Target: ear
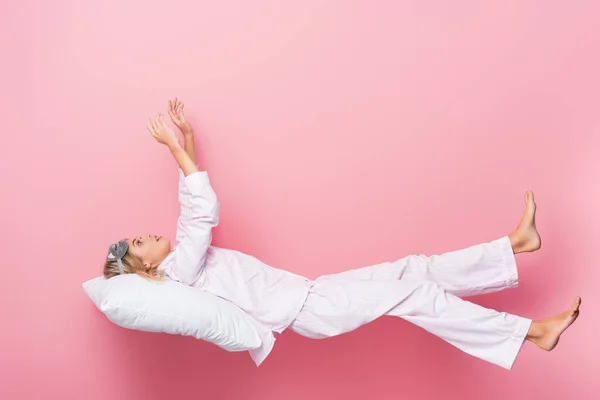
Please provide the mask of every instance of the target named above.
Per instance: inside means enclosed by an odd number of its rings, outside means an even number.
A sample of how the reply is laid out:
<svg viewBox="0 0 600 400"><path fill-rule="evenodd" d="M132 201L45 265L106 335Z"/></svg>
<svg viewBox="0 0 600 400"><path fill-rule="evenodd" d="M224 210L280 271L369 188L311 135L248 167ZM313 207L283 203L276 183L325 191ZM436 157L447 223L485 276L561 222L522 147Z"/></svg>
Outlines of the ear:
<svg viewBox="0 0 600 400"><path fill-rule="evenodd" d="M151 268L152 264L149 262L145 261L144 263L143 261L143 266L148 269Z"/></svg>

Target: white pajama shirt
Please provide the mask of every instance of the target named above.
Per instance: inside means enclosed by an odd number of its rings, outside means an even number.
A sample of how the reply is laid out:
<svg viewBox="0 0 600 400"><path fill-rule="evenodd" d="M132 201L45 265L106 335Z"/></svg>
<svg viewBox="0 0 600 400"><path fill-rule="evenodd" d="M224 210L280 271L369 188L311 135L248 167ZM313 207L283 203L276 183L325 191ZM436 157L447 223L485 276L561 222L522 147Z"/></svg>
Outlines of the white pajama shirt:
<svg viewBox="0 0 600 400"><path fill-rule="evenodd" d="M510 370L529 330L531 320L485 308L463 300L459 296L482 294L518 286L518 275L515 260L509 240L505 237L492 242L437 256L414 256L335 274L322 276L313 281L287 271L274 268L249 255L233 250L211 246L212 230L219 222L219 203L205 170L185 176L179 169L179 200L181 207L174 249L159 267L172 279L200 289L234 303L249 316L262 337L262 347L248 351L256 364L260 365L272 350L275 340L273 332L280 333L287 328L309 338L325 338L351 331L384 315L400 317L421 327L466 352Z"/></svg>

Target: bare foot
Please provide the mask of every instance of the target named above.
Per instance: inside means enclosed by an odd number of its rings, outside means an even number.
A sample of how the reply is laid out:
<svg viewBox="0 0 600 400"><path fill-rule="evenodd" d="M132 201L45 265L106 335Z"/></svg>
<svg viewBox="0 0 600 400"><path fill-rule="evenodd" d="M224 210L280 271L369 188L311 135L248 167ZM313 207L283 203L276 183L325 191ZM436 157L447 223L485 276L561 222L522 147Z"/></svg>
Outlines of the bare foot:
<svg viewBox="0 0 600 400"><path fill-rule="evenodd" d="M541 246L541 238L536 228L535 221L536 206L533 194L531 191L527 191L525 198L526 207L520 222L516 229L509 237L513 250L515 254L523 252L532 252L538 250Z"/></svg>
<svg viewBox="0 0 600 400"><path fill-rule="evenodd" d="M579 309L581 302L581 298L577 297L571 308L564 312L551 318L539 321L534 321L531 326L526 339L534 343L539 347L547 351L553 350L556 346L562 333L576 320L579 315Z"/></svg>

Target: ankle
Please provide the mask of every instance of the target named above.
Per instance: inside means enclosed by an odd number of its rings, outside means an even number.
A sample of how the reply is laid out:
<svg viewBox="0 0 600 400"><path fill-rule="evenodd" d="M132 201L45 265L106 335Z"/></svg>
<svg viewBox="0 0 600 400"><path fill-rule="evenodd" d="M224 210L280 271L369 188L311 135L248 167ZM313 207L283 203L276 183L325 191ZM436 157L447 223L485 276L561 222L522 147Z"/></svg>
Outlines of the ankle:
<svg viewBox="0 0 600 400"><path fill-rule="evenodd" d="M526 336L526 340L533 341L540 338L544 336L544 332L545 332L543 323L540 321L533 321L528 331Z"/></svg>
<svg viewBox="0 0 600 400"><path fill-rule="evenodd" d="M522 251L522 242L521 237L518 233L517 230L509 235L508 236L514 255Z"/></svg>

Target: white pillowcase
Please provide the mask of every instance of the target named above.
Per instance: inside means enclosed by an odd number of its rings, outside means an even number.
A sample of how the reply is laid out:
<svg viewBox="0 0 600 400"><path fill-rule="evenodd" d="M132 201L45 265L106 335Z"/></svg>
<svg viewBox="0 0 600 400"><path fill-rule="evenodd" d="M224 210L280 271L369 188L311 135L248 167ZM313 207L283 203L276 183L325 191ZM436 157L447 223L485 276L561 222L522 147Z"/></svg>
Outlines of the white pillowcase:
<svg viewBox="0 0 600 400"><path fill-rule="evenodd" d="M97 307L103 312L110 321L124 328L190 336L210 342L228 351L243 351L259 348L262 344L258 331L242 310L232 303L199 289L191 287L169 279L159 282L151 282L135 274L127 274L106 279L102 276L82 283L84 290Z"/></svg>

